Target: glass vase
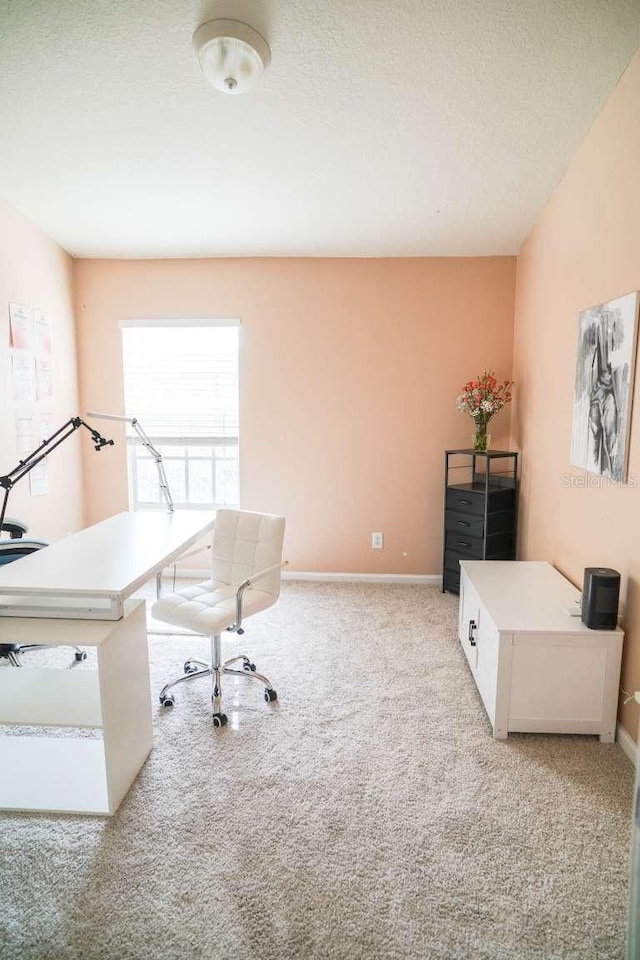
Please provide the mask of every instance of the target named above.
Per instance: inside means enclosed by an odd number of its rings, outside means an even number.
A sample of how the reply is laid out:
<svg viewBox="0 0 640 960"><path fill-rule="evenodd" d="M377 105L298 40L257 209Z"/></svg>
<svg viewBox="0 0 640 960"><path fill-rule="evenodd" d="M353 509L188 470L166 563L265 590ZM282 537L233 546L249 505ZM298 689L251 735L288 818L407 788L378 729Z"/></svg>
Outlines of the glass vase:
<svg viewBox="0 0 640 960"><path fill-rule="evenodd" d="M488 423L476 422L475 427L475 433L473 439L473 450L477 453L482 453L488 451L490 440L490 434L488 434L487 429Z"/></svg>

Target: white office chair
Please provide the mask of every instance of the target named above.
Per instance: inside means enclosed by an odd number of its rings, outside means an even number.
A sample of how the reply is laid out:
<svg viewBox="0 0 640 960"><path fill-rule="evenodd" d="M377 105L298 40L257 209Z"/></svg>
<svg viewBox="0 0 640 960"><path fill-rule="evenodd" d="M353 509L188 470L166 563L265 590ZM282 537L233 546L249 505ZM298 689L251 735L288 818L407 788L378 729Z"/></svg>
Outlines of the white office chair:
<svg viewBox="0 0 640 960"><path fill-rule="evenodd" d="M279 599L281 571L288 561L281 561L285 523L283 517L220 508L217 512L213 536L212 579L200 584L184 588L154 603L150 611L155 619L211 637L211 664L191 658L184 663L184 675L166 684L160 692L160 702L164 707L174 706L175 698L169 691L179 683L210 675L214 727L223 727L228 719L221 710L222 674L228 674L258 680L264 685L264 696L267 703L276 700L277 695L268 678L257 672L255 665L246 654L237 655L223 662L221 656L221 634L224 630L241 634L245 631L242 625L245 619L271 606ZM230 665L242 661L242 669L233 669Z"/></svg>

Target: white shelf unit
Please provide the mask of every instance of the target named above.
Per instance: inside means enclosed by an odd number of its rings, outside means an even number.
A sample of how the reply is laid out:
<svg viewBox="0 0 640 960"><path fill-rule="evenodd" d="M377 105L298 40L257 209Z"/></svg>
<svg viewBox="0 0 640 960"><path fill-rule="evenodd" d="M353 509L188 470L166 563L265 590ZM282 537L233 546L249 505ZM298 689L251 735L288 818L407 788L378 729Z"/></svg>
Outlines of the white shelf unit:
<svg viewBox="0 0 640 960"><path fill-rule="evenodd" d="M102 621L26 618L0 618L0 642L35 643L97 649L97 669L82 667L67 669L29 666L29 659L38 655L23 654L24 668L9 666L0 668L0 724L18 726L92 728L101 731L101 737L56 735L53 730L47 736L7 733L0 737L0 809L64 813L113 815L152 749L152 719L145 609L144 601L126 601L123 619Z"/></svg>
<svg viewBox="0 0 640 960"><path fill-rule="evenodd" d="M601 742L613 742L615 738L623 634L622 630L591 630L578 618L569 614L579 596L579 591L549 563L533 561L461 561L459 639L492 726L494 739L506 738L509 732L531 732L599 735Z"/></svg>

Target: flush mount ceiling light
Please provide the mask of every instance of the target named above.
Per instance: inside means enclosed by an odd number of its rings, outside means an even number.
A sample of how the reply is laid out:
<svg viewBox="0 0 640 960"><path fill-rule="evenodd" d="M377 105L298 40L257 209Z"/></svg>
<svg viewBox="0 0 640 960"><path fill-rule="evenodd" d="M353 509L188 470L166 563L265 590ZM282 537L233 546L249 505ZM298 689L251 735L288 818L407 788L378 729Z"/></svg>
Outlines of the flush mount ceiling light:
<svg viewBox="0 0 640 960"><path fill-rule="evenodd" d="M254 86L270 62L270 50L264 38L248 25L234 20L220 19L206 22L199 27L193 36L192 42L201 67L206 77L215 88L225 93L238 94L246 92Z"/></svg>

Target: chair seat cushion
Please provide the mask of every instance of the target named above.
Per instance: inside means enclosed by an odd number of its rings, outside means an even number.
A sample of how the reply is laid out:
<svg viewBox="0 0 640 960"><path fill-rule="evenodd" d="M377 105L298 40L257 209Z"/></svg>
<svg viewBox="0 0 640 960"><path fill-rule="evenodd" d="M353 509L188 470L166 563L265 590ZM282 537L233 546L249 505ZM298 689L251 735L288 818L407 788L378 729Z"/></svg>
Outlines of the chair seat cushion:
<svg viewBox="0 0 640 960"><path fill-rule="evenodd" d="M216 581L212 580L186 587L170 595L161 598L152 605L151 614L155 619L205 635L218 634L236 622L236 587ZM258 590L249 588L244 591L242 607L243 618L267 608L274 602L271 594Z"/></svg>

